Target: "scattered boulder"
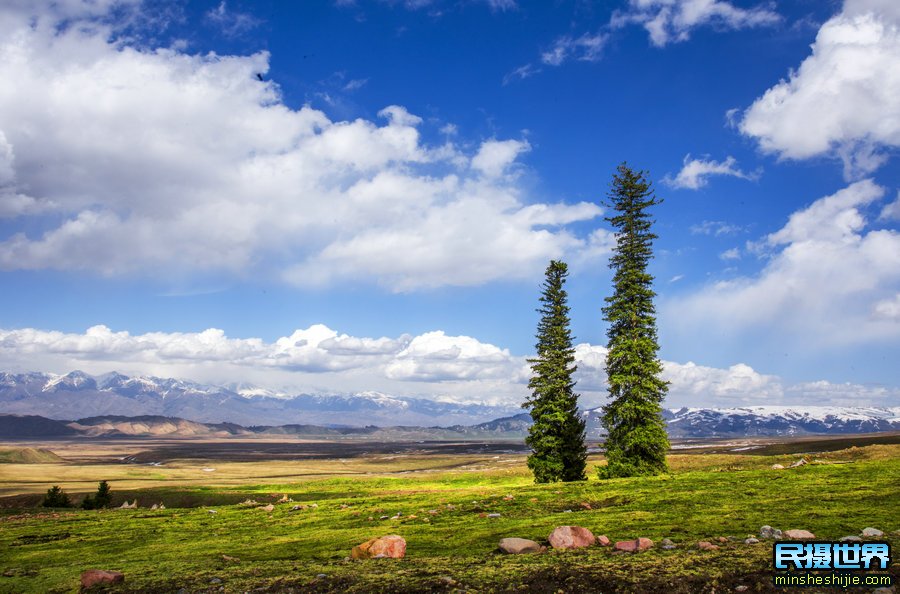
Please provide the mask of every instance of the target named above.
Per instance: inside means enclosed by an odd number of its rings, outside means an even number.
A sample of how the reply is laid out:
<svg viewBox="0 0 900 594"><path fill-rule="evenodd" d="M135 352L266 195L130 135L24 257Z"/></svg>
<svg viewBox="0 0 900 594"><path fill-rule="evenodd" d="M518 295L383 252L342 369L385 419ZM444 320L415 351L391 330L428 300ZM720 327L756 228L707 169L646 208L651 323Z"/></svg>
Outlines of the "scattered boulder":
<svg viewBox="0 0 900 594"><path fill-rule="evenodd" d="M724 544L728 542L729 540L728 538L719 536L721 537L717 537L716 539L719 543Z"/></svg>
<svg viewBox="0 0 900 594"><path fill-rule="evenodd" d="M601 546L610 546L611 542L609 538L605 535L601 535L596 537L597 539L597 543Z"/></svg>
<svg viewBox="0 0 900 594"><path fill-rule="evenodd" d="M653 541L647 538L641 537L634 540L616 542L614 548L619 551L630 552L643 552L653 547Z"/></svg>
<svg viewBox="0 0 900 594"><path fill-rule="evenodd" d="M806 530L793 529L791 530L784 531L783 536L788 539L795 540L807 540L816 538L814 534Z"/></svg>
<svg viewBox="0 0 900 594"><path fill-rule="evenodd" d="M154 511L158 509L158 505L157 504L153 504L150 509L152 511Z"/></svg>
<svg viewBox="0 0 900 594"><path fill-rule="evenodd" d="M138 506L138 501L136 498L133 503L129 504L127 500L123 502L123 504L118 508L121 509L136 509Z"/></svg>
<svg viewBox="0 0 900 594"><path fill-rule="evenodd" d="M239 506L248 507L255 507L259 505L257 501L249 498L239 504Z"/></svg>
<svg viewBox="0 0 900 594"><path fill-rule="evenodd" d="M785 468L782 464L773 464L771 468L774 470L781 470Z"/></svg>
<svg viewBox="0 0 900 594"><path fill-rule="evenodd" d="M663 538L659 546L664 550L672 550L678 547L672 540L668 538Z"/></svg>
<svg viewBox="0 0 900 594"><path fill-rule="evenodd" d="M351 551L351 558L356 559L393 558L401 558L405 556L406 548L406 543L405 539L398 535L388 535L386 536L373 538L361 544L354 547Z"/></svg>
<svg viewBox="0 0 900 594"><path fill-rule="evenodd" d="M735 591L738 592L746 592L749 588L749 586L745 585L739 585L735 587Z"/></svg>
<svg viewBox="0 0 900 594"><path fill-rule="evenodd" d="M753 544L757 544L760 542L757 538L753 537L748 537L748 538L744 540L744 544L752 545Z"/></svg>
<svg viewBox="0 0 900 594"><path fill-rule="evenodd" d="M543 549L540 544L532 540L520 538L502 538L499 543L499 549L506 554L516 554L535 553L539 552Z"/></svg>
<svg viewBox="0 0 900 594"><path fill-rule="evenodd" d="M699 541L698 544L698 549L706 551L714 551L719 549L719 546L711 543L707 541Z"/></svg>
<svg viewBox="0 0 900 594"><path fill-rule="evenodd" d="M767 525L763 525L760 530L760 539L778 539L782 538L782 531Z"/></svg>
<svg viewBox="0 0 900 594"><path fill-rule="evenodd" d="M209 509L211 510L207 510L209 514L216 514L218 513L217 510Z"/></svg>
<svg viewBox="0 0 900 594"><path fill-rule="evenodd" d="M267 505L258 507L257 509L268 512L272 512L274 510L274 506L273 504L269 504Z"/></svg>
<svg viewBox="0 0 900 594"><path fill-rule="evenodd" d="M805 458L802 458L790 464L788 468L794 468L799 467L805 465L809 463Z"/></svg>
<svg viewBox="0 0 900 594"><path fill-rule="evenodd" d="M490 513L486 515L489 518L494 518L494 519L502 517L500 513ZM414 516L409 516L412 517L416 517Z"/></svg>
<svg viewBox="0 0 900 594"><path fill-rule="evenodd" d="M596 542L596 538L590 530L579 526L560 526L553 530L548 539L552 547L556 549L568 549L585 547L594 545Z"/></svg>
<svg viewBox="0 0 900 594"><path fill-rule="evenodd" d="M91 569L83 572L80 579L82 589L88 589L100 584L112 584L124 582L124 574L120 572L114 571Z"/></svg>
<svg viewBox="0 0 900 594"><path fill-rule="evenodd" d="M883 537L884 533L882 531L872 527L867 527L861 532L861 536L865 538L878 538Z"/></svg>
<svg viewBox="0 0 900 594"><path fill-rule="evenodd" d="M291 501L287 494L283 494L283 496L276 502L279 503L286 503Z"/></svg>
<svg viewBox="0 0 900 594"><path fill-rule="evenodd" d="M839 539L841 542L861 542L862 540L863 539L859 536L853 535L849 535L843 537Z"/></svg>
<svg viewBox="0 0 900 594"><path fill-rule="evenodd" d="M158 505L158 509L161 510L165 510L166 508L166 507L162 502Z"/></svg>

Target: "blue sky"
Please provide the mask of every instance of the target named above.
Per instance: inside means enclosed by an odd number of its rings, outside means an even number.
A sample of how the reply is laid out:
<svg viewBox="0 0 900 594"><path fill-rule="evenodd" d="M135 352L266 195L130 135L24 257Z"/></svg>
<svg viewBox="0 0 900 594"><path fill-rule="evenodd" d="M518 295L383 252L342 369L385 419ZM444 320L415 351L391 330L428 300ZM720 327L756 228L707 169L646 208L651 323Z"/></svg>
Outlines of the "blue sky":
<svg viewBox="0 0 900 594"><path fill-rule="evenodd" d="M250 2L68 1L14 2L0 9L0 73L8 83L0 98L0 368L21 370L149 373L215 382L244 381L276 390L348 393L370 390L427 397L515 404L525 395L542 271L551 258L566 259L582 392L589 405L603 402L605 326L599 308L612 287L606 264L613 238L600 206L615 167L623 161L647 171L664 203L657 209L656 282L662 357L672 386L669 405L820 404L900 405L900 166L900 9L890 0L763 3L715 0L623 0L619 2L428 1Z"/></svg>

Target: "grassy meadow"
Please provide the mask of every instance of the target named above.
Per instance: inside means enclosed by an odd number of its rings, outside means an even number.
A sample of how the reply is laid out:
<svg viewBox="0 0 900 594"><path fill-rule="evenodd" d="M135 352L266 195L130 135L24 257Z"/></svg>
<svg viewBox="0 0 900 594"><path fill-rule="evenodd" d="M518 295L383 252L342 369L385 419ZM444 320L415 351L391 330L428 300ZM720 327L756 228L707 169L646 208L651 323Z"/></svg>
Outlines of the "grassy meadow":
<svg viewBox="0 0 900 594"><path fill-rule="evenodd" d="M800 455L676 454L669 457L671 473L660 477L534 485L521 454L379 455L329 460L232 462L220 460L177 460L158 467L101 461L61 462L41 453L41 463L7 453L8 462L0 464L0 557L0 592L76 592L82 569L99 568L125 572L126 581L112 592L690 592L771 591L771 543L743 544L764 525L811 530L822 539L836 539L872 526L882 529L897 551L900 542L900 445L870 445L806 456L812 463L795 469L771 470L772 463L789 464ZM640 554L615 554L608 548L514 556L501 555L496 548L500 538L515 536L544 542L556 525L581 525L612 540L671 538L679 547L669 552L656 548ZM33 506L51 484L60 484L70 493L90 491L99 479L110 480L116 503L137 498L141 507L135 510L49 510ZM400 560L348 561L349 549L371 537L397 533L407 539L407 556ZM736 538L711 552L697 550L696 542L723 536ZM285 494L294 502L276 503L273 512L237 505L248 498L262 505L278 501ZM153 512L147 507L161 501L168 509ZM897 577L900 570L896 561L890 571Z"/></svg>

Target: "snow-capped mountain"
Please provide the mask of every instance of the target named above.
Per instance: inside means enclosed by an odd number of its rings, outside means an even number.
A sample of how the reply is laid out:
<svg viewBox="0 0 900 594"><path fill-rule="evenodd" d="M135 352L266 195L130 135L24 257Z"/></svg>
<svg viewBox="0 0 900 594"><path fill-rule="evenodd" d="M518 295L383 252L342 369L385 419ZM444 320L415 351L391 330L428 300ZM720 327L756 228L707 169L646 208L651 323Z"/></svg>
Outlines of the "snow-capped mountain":
<svg viewBox="0 0 900 594"><path fill-rule="evenodd" d="M64 375L33 373L18 374L0 373L0 413L41 416L53 419L66 420L100 416L155 416L176 417L204 423L230 422L248 426L296 424L379 426L416 425L426 426L482 423L514 412L514 408L452 403L395 396L378 392L365 392L349 395L286 394L243 384L212 386L170 378L131 377L115 372L93 377L80 370Z"/></svg>
<svg viewBox="0 0 900 594"><path fill-rule="evenodd" d="M475 404L461 404L396 396L379 392L365 392L349 395L287 394L243 384L213 386L169 378L133 377L112 373L94 377L79 371L60 376L40 373L0 373L0 414L38 415L52 419L67 420L106 416L154 416L175 417L201 423L234 423L248 427L264 425L381 426L455 427L461 431L474 426L477 433L487 433L517 438L526 435L531 418L517 407L497 407ZM670 436L692 438L863 433L900 430L900 407L749 406L736 408L684 408L663 410ZM601 438L600 409L584 410L589 439Z"/></svg>
<svg viewBox="0 0 900 594"><path fill-rule="evenodd" d="M814 406L750 406L731 408L695 408L663 409L669 435L676 438L685 437L709 438L714 437L782 436L813 434L846 434L891 431L900 431L900 407L836 407ZM601 435L599 419L600 409L585 410L589 433L597 436Z"/></svg>

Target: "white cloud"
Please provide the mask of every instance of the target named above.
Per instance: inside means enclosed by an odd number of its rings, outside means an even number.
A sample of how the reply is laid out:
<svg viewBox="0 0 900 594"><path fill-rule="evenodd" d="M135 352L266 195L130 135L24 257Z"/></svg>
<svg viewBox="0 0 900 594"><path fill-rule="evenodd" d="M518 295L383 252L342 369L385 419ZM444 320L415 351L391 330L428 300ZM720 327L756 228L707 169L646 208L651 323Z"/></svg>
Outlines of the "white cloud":
<svg viewBox="0 0 900 594"><path fill-rule="evenodd" d="M702 223L690 226L690 230L691 234L700 235L713 235L717 237L736 234L744 231L744 227L722 221L712 221L704 220Z"/></svg>
<svg viewBox="0 0 900 594"><path fill-rule="evenodd" d="M525 64L525 65L515 68L504 76L503 81L503 85L507 85L516 80L523 80L541 72L541 69L536 67L532 64Z"/></svg>
<svg viewBox="0 0 900 594"><path fill-rule="evenodd" d="M772 25L779 22L781 18L773 9L766 5L762 5L748 9L737 7L725 0L630 0L629 10L616 12L611 21L611 26L620 27L632 23L642 24L649 34L652 44L662 47L672 42L686 41L695 28L706 26L727 29L736 29Z"/></svg>
<svg viewBox="0 0 900 594"><path fill-rule="evenodd" d="M729 156L723 161L696 159L691 159L689 154L684 157L683 166L674 179L667 174L663 179L664 183L674 188L691 189L697 190L707 185L709 177L715 175L736 177L747 180L757 180L760 173L746 173L737 168L737 163L734 157Z"/></svg>
<svg viewBox="0 0 900 594"><path fill-rule="evenodd" d="M114 369L140 374L153 374L216 382L253 381L268 388L289 386L296 390L338 393L377 389L401 395L417 395L454 400L514 404L522 400L529 372L524 358L511 355L509 351L467 336L448 336L443 331L428 332L418 336L370 338L341 334L319 323L268 343L258 338L241 339L229 338L220 328L194 333L172 333L154 332L138 335L113 331L105 326L94 326L82 334L32 329L0 330L0 368L12 368L57 371L79 368L96 374Z"/></svg>
<svg viewBox="0 0 900 594"><path fill-rule="evenodd" d="M218 26L225 35L231 37L239 36L259 26L260 20L247 13L243 13L229 8L225 0L222 0L217 6L207 11L205 15L208 20Z"/></svg>
<svg viewBox="0 0 900 594"><path fill-rule="evenodd" d="M590 240L559 226L549 229L521 214L541 202L529 199L515 176L517 158L531 147L525 141L490 139L471 155L449 141L436 147L421 142L422 119L400 106L388 106L378 114L384 121L338 121L309 106L294 110L283 103L277 83L255 76L269 70L269 55L263 52L248 56L191 55L171 49L141 50L115 38L114 31L97 24L56 29L60 15L98 15L74 3L46 4L40 26L30 27L27 7L0 13L0 77L17 83L0 89L0 216L35 218L27 223L17 219L0 238L0 270L84 270L110 275L190 276L199 274L277 278L304 285L320 285L338 281L374 282L399 291L454 284L468 285L539 274L550 258L577 258L591 249ZM567 211L567 205L544 204L545 209ZM582 210L587 219L600 211Z"/></svg>
<svg viewBox="0 0 900 594"><path fill-rule="evenodd" d="M876 318L896 322L900 322L900 292L892 298L882 300L876 303L873 308L873 313Z"/></svg>
<svg viewBox="0 0 900 594"><path fill-rule="evenodd" d="M900 146L900 43L900 13L895 2L876 0L846 1L842 11L824 24L819 31L810 56L789 77L768 90L745 111L739 129L746 135L756 138L763 150L788 159L806 159L818 156L832 156L843 160L845 177L849 180L859 178L883 165L889 157L884 149Z"/></svg>
<svg viewBox="0 0 900 594"><path fill-rule="evenodd" d="M900 221L900 192L898 192L897 198L892 202L884 206L879 216L879 220L896 221Z"/></svg>
<svg viewBox="0 0 900 594"><path fill-rule="evenodd" d="M484 0L493 11L501 11L514 10L518 8L517 0Z"/></svg>
<svg viewBox="0 0 900 594"><path fill-rule="evenodd" d="M737 248L732 248L723 252L719 255L720 259L725 260L736 260L741 258L740 250Z"/></svg>
<svg viewBox="0 0 900 594"><path fill-rule="evenodd" d="M691 333L700 324L717 328L718 332L738 337L763 333L772 341L793 341L810 350L900 339L900 327L871 314L885 308L883 300L892 298L900 289L900 232L888 229L869 229L865 209L884 196L884 189L867 179L814 202L809 206L792 214L784 227L766 236L756 245L768 258L759 274L712 284L687 297L676 299L666 305L677 331Z"/></svg>
<svg viewBox="0 0 900 594"><path fill-rule="evenodd" d="M596 34L584 34L576 38L569 36L563 36L558 38L550 49L541 54L542 63L553 66L558 66L570 59L574 59L582 61L598 61L602 56L602 51L608 39L606 34L598 33Z"/></svg>
<svg viewBox="0 0 900 594"><path fill-rule="evenodd" d="M663 406L673 408L685 406L698 407L728 407L754 405L802 405L865 406L896 406L900 400L900 386L870 386L848 383L834 383L822 380L790 384L777 376L764 374L743 363L734 364L725 369L699 365L693 362L682 363L663 361L663 379L671 383ZM606 347L584 343L576 345L577 383L576 390L582 394L583 404L595 406L605 402L607 386L605 371Z"/></svg>
<svg viewBox="0 0 900 594"><path fill-rule="evenodd" d="M157 332L135 335L97 325L80 334L32 329L0 330L0 369L59 372L81 369L97 375L114 369L131 374L146 374L216 383L238 382L258 384L261 388L311 393L347 393L374 390L396 395L516 406L524 400L531 371L525 356L512 355L508 350L468 336L451 336L439 330L414 336L367 338L341 334L319 323L269 342L256 338L231 338L217 328L195 333ZM666 407L789 404L894 405L900 396L898 388L831 383L821 380L788 385L776 376L762 374L742 362L723 369L694 364L663 361L663 378L671 382ZM584 407L598 406L606 401L605 346L582 343L575 346L577 387Z"/></svg>

